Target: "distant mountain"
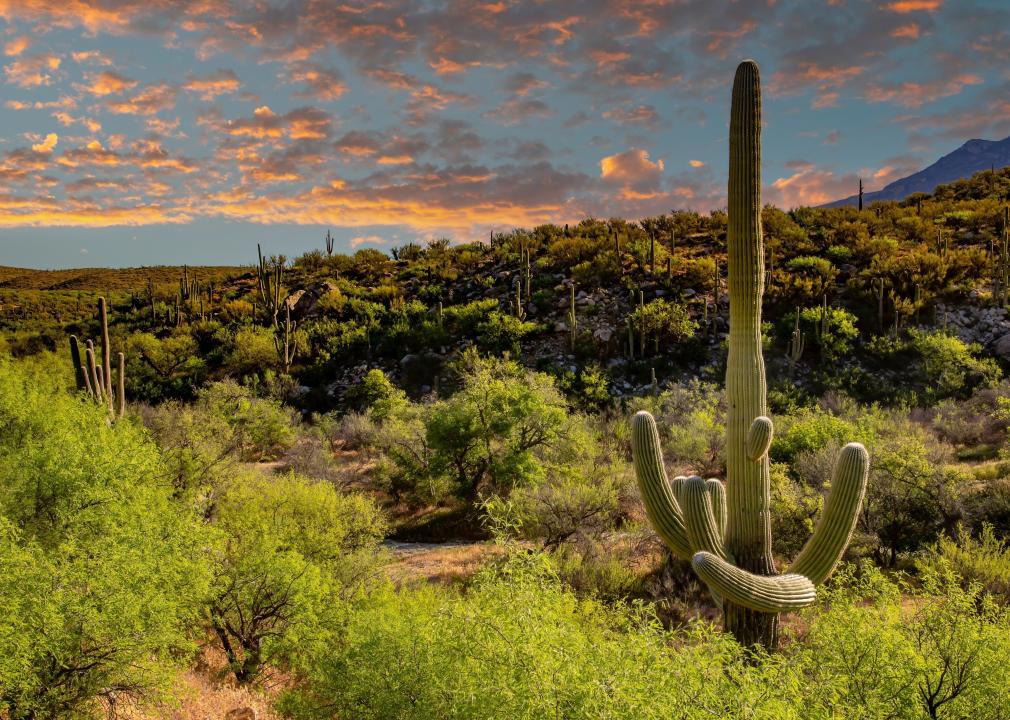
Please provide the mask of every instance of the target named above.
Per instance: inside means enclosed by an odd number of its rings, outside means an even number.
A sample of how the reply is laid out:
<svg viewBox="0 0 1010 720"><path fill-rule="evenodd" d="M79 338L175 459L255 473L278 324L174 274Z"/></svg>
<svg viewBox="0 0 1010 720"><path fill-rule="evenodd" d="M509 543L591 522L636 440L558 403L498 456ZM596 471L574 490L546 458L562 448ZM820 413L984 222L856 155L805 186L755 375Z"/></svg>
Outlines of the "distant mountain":
<svg viewBox="0 0 1010 720"><path fill-rule="evenodd" d="M864 206L874 201L891 200L901 200L915 193L931 193L939 185L970 177L980 171L987 171L994 167L998 169L1010 165L1010 137L997 141L977 139L970 140L951 153L942 157L933 164L918 172L890 183L881 190L864 193ZM828 203L822 207L856 206L858 202L858 195L853 195L847 198Z"/></svg>

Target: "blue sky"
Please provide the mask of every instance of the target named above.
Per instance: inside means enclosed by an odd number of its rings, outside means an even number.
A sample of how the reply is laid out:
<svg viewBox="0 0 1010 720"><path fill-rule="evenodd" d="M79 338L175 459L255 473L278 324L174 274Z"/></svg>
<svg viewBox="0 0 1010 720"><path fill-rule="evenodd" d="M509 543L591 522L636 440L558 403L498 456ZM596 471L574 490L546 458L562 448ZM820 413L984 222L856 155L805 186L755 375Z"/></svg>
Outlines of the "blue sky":
<svg viewBox="0 0 1010 720"><path fill-rule="evenodd" d="M973 137L1002 138L1010 133L1010 12L1006 3L939 0L714 2L699 0L618 0L614 2L323 2L319 0L1 0L4 99L0 140L0 264L41 267L249 262L259 241L269 252L293 255L320 245L328 228L342 250L395 245L442 236L462 241L485 238L489 231L612 216L637 218L685 207L704 211L724 205L729 89L736 63L751 56L761 64L764 93L764 198L785 208L852 195L860 176L870 191L921 167Z"/></svg>

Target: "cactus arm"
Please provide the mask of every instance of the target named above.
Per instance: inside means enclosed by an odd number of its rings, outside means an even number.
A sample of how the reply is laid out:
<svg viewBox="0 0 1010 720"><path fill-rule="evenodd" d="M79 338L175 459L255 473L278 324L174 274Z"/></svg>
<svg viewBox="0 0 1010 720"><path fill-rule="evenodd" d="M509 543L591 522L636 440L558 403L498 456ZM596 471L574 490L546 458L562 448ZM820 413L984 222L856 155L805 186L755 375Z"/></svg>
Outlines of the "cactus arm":
<svg viewBox="0 0 1010 720"><path fill-rule="evenodd" d="M712 508L718 525L720 539L725 537L727 521L726 496L725 487L721 481L715 478L711 478L706 481L707 488L711 499Z"/></svg>
<svg viewBox="0 0 1010 720"><path fill-rule="evenodd" d="M100 370L96 364L95 353L90 341L86 350L86 365L93 397L101 401L102 393L102 386L99 380L99 374Z"/></svg>
<svg viewBox="0 0 1010 720"><path fill-rule="evenodd" d="M640 411L632 419L632 452L636 476L648 517L653 527L674 554L683 559L689 559L692 555L686 532L682 511L671 489L664 466L657 427L653 416L647 412Z"/></svg>
<svg viewBox="0 0 1010 720"><path fill-rule="evenodd" d="M87 393L90 397L94 397L94 392L91 381L89 373L86 367L83 364L80 368L80 371L84 379L85 389Z"/></svg>
<svg viewBox="0 0 1010 720"><path fill-rule="evenodd" d="M684 502L683 492L685 484L688 480L687 476L677 476L670 480L670 485L672 493L678 504L682 506Z"/></svg>
<svg viewBox="0 0 1010 720"><path fill-rule="evenodd" d="M812 535L790 567L790 572L805 575L815 584L820 584L828 577L843 554L851 538L866 490L870 456L860 443L850 443L843 448L836 461L833 472L830 494L826 498L822 513Z"/></svg>
<svg viewBox="0 0 1010 720"><path fill-rule="evenodd" d="M111 357L111 346L108 328L108 316L106 299L103 297L98 297L98 308L101 337L101 361L102 377L104 381L103 391L103 395L111 399L113 391L112 382Z"/></svg>
<svg viewBox="0 0 1010 720"><path fill-rule="evenodd" d="M773 576L758 575L743 570L711 553L699 551L691 561L696 573L709 587L712 592L735 604L758 612L771 613L787 612L812 604L816 598L816 591L813 583L806 577L796 574L788 574Z"/></svg>
<svg viewBox="0 0 1010 720"><path fill-rule="evenodd" d="M682 510L683 510L688 540L693 552L706 551L726 560L721 536L706 482L701 477L691 476L684 485Z"/></svg>
<svg viewBox="0 0 1010 720"><path fill-rule="evenodd" d="M758 416L752 423L746 439L746 453L749 459L753 461L758 461L766 455L772 443L774 432L773 423L768 417L762 416Z"/></svg>
<svg viewBox="0 0 1010 720"><path fill-rule="evenodd" d="M117 412L117 418L122 418L125 414L125 356L123 352L119 352L117 356L118 371L117 376L117 401L118 405Z"/></svg>
<svg viewBox="0 0 1010 720"><path fill-rule="evenodd" d="M71 335L69 339L70 348L72 363L74 369L76 386L79 391L85 389L85 375L83 368L82 359L78 340L75 335Z"/></svg>

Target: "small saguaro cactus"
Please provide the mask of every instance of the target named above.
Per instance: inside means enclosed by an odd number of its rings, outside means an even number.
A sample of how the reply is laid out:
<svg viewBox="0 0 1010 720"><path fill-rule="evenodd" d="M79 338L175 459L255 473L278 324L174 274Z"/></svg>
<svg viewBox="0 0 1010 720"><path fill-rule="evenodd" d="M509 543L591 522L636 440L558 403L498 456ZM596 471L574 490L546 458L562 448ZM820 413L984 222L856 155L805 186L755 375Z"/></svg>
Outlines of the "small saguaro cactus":
<svg viewBox="0 0 1010 720"><path fill-rule="evenodd" d="M74 368L76 384L79 391L83 391L96 401L107 406L112 419L122 418L125 413L125 356L121 351L117 355L117 379L115 391L113 387L113 375L111 365L111 346L108 328L107 304L104 297L99 297L98 302L98 312L101 336L101 359L96 356L93 340L87 340L85 354L82 359L78 338L72 334L69 339L71 358Z"/></svg>
<svg viewBox="0 0 1010 720"><path fill-rule="evenodd" d="M797 306L795 316L795 323L793 331L788 344L787 353L787 357L789 364L789 378L792 379L796 365L802 356L804 348L804 336L800 324L800 310Z"/></svg>
<svg viewBox="0 0 1010 720"><path fill-rule="evenodd" d="M577 338L577 320L576 311L575 282L569 285L569 297L568 326L571 352L574 352Z"/></svg>
<svg viewBox="0 0 1010 720"><path fill-rule="evenodd" d="M516 286L515 297L513 303L513 315L519 320L524 320L526 316L526 312L523 304L522 293L522 287L521 282Z"/></svg>
<svg viewBox="0 0 1010 720"><path fill-rule="evenodd" d="M752 60L738 66L733 89L730 129L728 264L730 327L726 382L728 406L726 454L727 482L693 476L667 479L656 422L651 414L639 411L632 420L632 451L637 479L650 522L675 555L688 560L722 607L725 628L744 645L773 649L777 642L777 614L811 604L816 598L815 586L829 576L848 544L865 492L869 460L866 450L856 442L843 447L834 469L830 493L812 536L784 575L776 571L771 545L769 452L774 426L767 416L766 385L761 333L761 305L765 279L760 196L760 91L758 67Z"/></svg>

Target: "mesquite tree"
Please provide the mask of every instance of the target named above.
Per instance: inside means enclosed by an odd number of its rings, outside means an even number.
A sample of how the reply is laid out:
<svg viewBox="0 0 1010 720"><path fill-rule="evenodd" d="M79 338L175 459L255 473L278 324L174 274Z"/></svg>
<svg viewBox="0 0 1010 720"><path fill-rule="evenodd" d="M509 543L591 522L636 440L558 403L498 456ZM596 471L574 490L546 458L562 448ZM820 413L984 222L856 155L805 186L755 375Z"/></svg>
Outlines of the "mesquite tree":
<svg viewBox="0 0 1010 720"><path fill-rule="evenodd" d="M815 531L786 573L778 574L772 555L768 450L773 436L773 423L766 415L766 383L761 341L761 311L765 277L760 194L760 146L761 104L758 66L747 60L738 67L733 88L730 130L728 257L728 284L730 300L730 330L726 388L728 402L726 483L696 476L667 479L655 419L647 412L639 412L632 421L634 465L650 523L676 556L689 560L723 610L725 629L746 646L776 647L778 613L806 606L815 600L815 586L828 577L848 544L865 492L869 460L865 448L855 442L844 447L835 465L830 492Z"/></svg>

